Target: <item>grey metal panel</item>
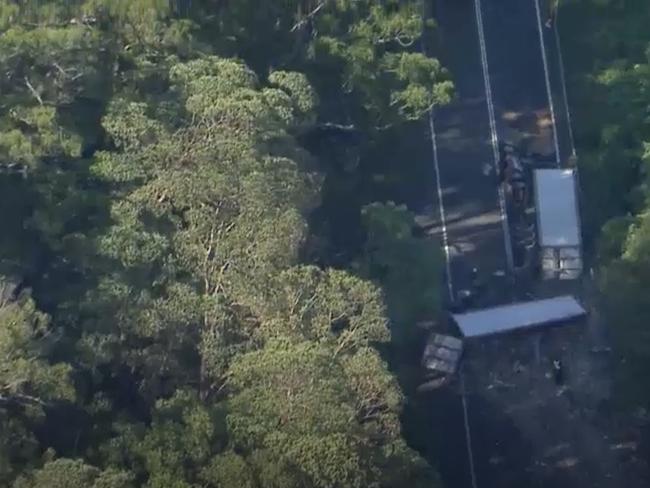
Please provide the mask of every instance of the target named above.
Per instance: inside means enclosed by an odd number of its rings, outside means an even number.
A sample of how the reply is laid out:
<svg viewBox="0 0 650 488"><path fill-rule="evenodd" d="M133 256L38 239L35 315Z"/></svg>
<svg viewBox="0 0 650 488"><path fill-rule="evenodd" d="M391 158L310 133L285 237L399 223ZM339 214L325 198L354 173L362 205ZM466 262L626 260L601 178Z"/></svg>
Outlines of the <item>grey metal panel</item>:
<svg viewBox="0 0 650 488"><path fill-rule="evenodd" d="M449 362L457 362L460 356L461 352L460 350L446 349L448 348L441 347L436 350L433 354L437 359L443 360Z"/></svg>
<svg viewBox="0 0 650 488"><path fill-rule="evenodd" d="M460 314L451 315L465 338L469 338L509 332L520 329L540 326L580 317L586 314L584 309L572 296L563 296L554 298L519 303Z"/></svg>
<svg viewBox="0 0 650 488"><path fill-rule="evenodd" d="M430 343L435 345L439 345L447 348L460 350L462 347L462 340L455 337L446 335L438 334L433 334L430 339Z"/></svg>
<svg viewBox="0 0 650 488"><path fill-rule="evenodd" d="M560 259L579 259L581 258L580 254L579 249L575 248L561 248L559 251L559 255Z"/></svg>
<svg viewBox="0 0 650 488"><path fill-rule="evenodd" d="M454 337L440 334L432 334L427 342L424 353L423 360L424 367L430 370L434 370L441 371L445 373L453 373L458 365L462 351L462 340Z"/></svg>
<svg viewBox="0 0 650 488"><path fill-rule="evenodd" d="M579 247L581 243L575 179L575 171L568 169L540 169L535 171L535 197L536 195L539 244L543 247Z"/></svg>
<svg viewBox="0 0 650 488"><path fill-rule="evenodd" d="M448 373L451 374L455 372L456 367L456 363L453 363L446 361L435 359L430 359L425 362L425 367L429 370L440 371L444 373Z"/></svg>

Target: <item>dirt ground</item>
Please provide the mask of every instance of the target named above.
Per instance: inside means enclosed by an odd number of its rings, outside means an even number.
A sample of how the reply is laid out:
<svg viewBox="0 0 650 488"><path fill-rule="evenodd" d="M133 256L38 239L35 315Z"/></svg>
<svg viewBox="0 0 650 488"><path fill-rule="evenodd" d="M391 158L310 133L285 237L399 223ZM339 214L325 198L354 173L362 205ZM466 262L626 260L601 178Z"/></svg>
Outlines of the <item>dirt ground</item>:
<svg viewBox="0 0 650 488"><path fill-rule="evenodd" d="M463 369L470 430L479 486L504 488L520 486L524 479L528 486L555 488L638 488L650 486L646 454L641 451L641 436L646 420L619 413L613 407L612 362L614 358L606 346L605 324L599 323L598 315L592 312L586 320L533 333L526 333L467 344ZM557 384L552 373L552 361L562 360L564 375L562 384ZM538 287L537 297L559 293L547 282ZM590 285L586 281L575 294L585 299ZM566 288L577 287L573 284L559 283Z"/></svg>

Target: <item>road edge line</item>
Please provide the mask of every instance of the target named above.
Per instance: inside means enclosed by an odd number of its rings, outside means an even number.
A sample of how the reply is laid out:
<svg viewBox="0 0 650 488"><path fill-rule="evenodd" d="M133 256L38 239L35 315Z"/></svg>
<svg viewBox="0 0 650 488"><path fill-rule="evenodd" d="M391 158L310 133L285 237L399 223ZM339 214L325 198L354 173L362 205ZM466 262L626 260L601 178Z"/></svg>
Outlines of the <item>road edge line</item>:
<svg viewBox="0 0 650 488"><path fill-rule="evenodd" d="M447 280L447 286L450 300L453 302L454 298L449 248L446 221L446 217L443 200L443 196L440 178L441 173L439 167L439 163L436 136L434 121L433 108L429 112L429 126L430 138L432 145L432 151L436 181L436 185L441 226L446 267Z"/></svg>
<svg viewBox="0 0 650 488"><path fill-rule="evenodd" d="M558 61L560 73L565 110L571 147L572 156L576 158L576 150L572 124L572 119L569 107L568 93L565 74L564 63L558 26L559 20L559 12L556 12L555 21L553 27L558 55Z"/></svg>
<svg viewBox="0 0 650 488"><path fill-rule="evenodd" d="M537 19L537 23L543 67L544 72L547 95L553 128L553 139L556 158L556 163L558 168L561 167L561 163L557 129L553 99L552 98L552 92L550 86L550 76L548 66L548 62L546 54L545 40L542 28L541 17L541 13L539 5L539 0L533 0L535 7Z"/></svg>
<svg viewBox="0 0 650 488"><path fill-rule="evenodd" d="M487 52L484 33L482 16L480 0L474 0L475 13L479 38L479 43L481 55L481 59L488 112L491 134L491 139L495 171L496 176L500 175L498 139L494 107L492 99L490 79L489 78L489 68L487 58ZM514 266L511 241L505 196L503 186L499 184L498 189L498 202L500 207L507 267L509 271L513 270Z"/></svg>

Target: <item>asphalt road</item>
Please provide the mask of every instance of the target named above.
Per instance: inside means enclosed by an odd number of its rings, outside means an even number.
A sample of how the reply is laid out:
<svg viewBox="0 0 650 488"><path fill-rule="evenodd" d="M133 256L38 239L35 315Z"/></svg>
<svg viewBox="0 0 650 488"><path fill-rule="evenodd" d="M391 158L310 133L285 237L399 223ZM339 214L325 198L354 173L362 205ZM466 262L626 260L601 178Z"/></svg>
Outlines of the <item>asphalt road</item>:
<svg viewBox="0 0 650 488"><path fill-rule="evenodd" d="M494 127L498 141L517 144L521 151L536 155L546 162L565 166L572 151L569 118L563 85L560 54L555 27L548 28L544 25L548 17L547 0L433 0L438 24L438 39L441 62L452 72L458 98L452 104L436 111L434 118L441 191L448 242L451 280L455 292L467 286L471 267L478 267L484 277L506 268L507 237L504 233L491 141L490 108L494 117ZM483 37L477 23L476 6L480 9ZM484 76L486 71L491 89L488 98ZM439 215L438 233L443 234L442 215ZM485 50L485 60L481 55L481 41Z"/></svg>
<svg viewBox="0 0 650 488"><path fill-rule="evenodd" d="M434 120L440 176L440 182L451 265L451 280L455 291L468 286L469 272L475 265L485 275L506 268L505 246L491 138L488 110L473 4L473 0L437 0L436 5L436 16L439 26L439 37L441 61L451 72L455 83L457 98L453 103L437 111L434 115Z"/></svg>
<svg viewBox="0 0 650 488"><path fill-rule="evenodd" d="M546 15L545 0L540 0L539 18L535 0L433 0L438 27L439 58L452 74L458 98L450 105L436 111L433 122L436 141L440 191L445 223L440 215L437 229L441 236L446 228L452 285L455 292L468 285L469 270L476 265L484 276L506 268L506 243L494 163L489 109L493 110L495 128L498 141L518 143L522 150L542 155L546 159L564 164L571 150L555 32L545 27ZM472 448L479 486L524 486L532 481L526 471L533 455L523 440L515 440L518 434L506 416L489 410L479 396L469 395L469 423L474 439ZM453 469L443 475L450 486L461 488L472 486L468 474ZM479 5L483 28L486 65L481 55L481 41L475 7ZM487 70L491 93L488 99L483 70ZM546 48L546 64L542 54L540 34ZM449 418L441 423L457 425L458 419ZM506 459L505 465L493 465L493 459ZM455 450L454 455L465 458L467 453ZM467 459L462 459L463 472L467 469Z"/></svg>
<svg viewBox="0 0 650 488"><path fill-rule="evenodd" d="M571 125L568 95L566 89L563 70L560 40L558 32L558 23L561 22L559 15L551 29L543 29L543 35L548 61L549 81L554 108L560 154L560 159L562 166L566 166L568 160L574 150L571 130Z"/></svg>
<svg viewBox="0 0 650 488"><path fill-rule="evenodd" d="M557 59L552 49L548 49L542 54L540 38L548 39L548 48L552 48L553 31L544 25L549 15L544 0L539 3L539 16L536 7L537 0L478 0L482 13L487 54L498 135L501 141L520 143L521 148L556 160L555 124L558 114L555 97L549 97L550 80L555 78Z"/></svg>

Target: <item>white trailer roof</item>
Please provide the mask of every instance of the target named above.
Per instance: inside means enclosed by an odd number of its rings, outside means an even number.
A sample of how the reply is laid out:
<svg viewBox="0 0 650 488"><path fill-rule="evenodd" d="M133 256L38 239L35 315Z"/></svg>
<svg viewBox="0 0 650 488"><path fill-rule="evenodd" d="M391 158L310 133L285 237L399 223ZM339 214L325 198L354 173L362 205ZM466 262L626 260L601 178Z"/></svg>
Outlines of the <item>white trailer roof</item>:
<svg viewBox="0 0 650 488"><path fill-rule="evenodd" d="M541 247L580 247L580 226L576 194L575 171L568 169L540 169L535 171L535 189L539 242Z"/></svg>
<svg viewBox="0 0 650 488"><path fill-rule="evenodd" d="M536 327L581 317L586 314L582 306L571 296L563 296L554 298L518 303L460 314L451 315L465 338L471 338L509 332L520 329Z"/></svg>

